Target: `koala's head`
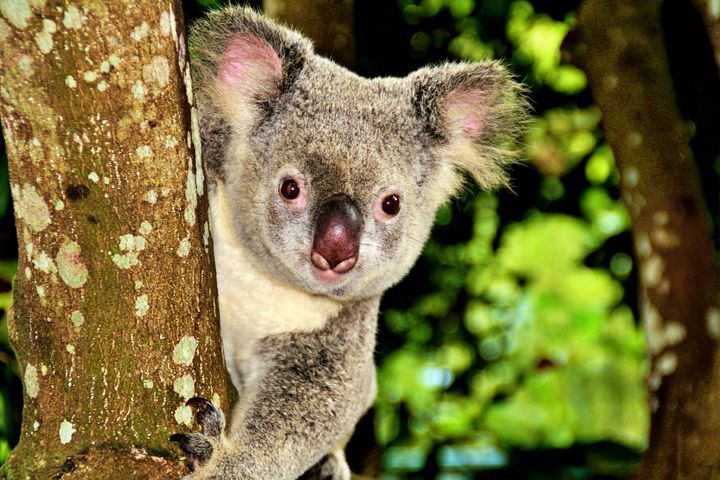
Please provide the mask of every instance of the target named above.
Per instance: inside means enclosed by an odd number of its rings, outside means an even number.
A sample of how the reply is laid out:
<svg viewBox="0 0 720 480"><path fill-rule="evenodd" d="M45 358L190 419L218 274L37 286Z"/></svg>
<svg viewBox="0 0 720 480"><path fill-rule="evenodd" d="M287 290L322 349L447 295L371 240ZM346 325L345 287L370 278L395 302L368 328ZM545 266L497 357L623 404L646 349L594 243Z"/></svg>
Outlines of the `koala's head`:
<svg viewBox="0 0 720 480"><path fill-rule="evenodd" d="M503 166L513 159L513 144L525 120L525 105L517 85L498 63L450 64L418 70L406 78L364 79L314 53L309 41L297 33L277 25L244 8L230 8L214 13L193 26L190 42L205 159L213 192L222 189L227 199L233 231L239 241L266 272L309 292L345 300L377 295L401 279L415 262L430 232L437 208L462 185L464 171L469 172L484 189L506 183Z"/></svg>

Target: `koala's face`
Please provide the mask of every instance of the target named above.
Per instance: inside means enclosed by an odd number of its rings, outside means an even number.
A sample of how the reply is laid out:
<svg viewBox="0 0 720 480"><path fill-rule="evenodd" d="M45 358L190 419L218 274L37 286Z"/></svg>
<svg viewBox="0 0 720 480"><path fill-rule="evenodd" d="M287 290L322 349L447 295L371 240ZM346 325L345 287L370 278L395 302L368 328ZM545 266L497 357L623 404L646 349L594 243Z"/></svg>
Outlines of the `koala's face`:
<svg viewBox="0 0 720 480"><path fill-rule="evenodd" d="M397 80L366 80L321 62L324 69L308 64L292 89L248 138L240 140L226 161L237 166L226 170L227 193L235 208L235 227L266 270L309 292L344 299L377 295L402 278L415 261L429 233L437 206L454 186L456 176L450 167L443 173L424 142L424 133L412 110L410 91L405 83Z"/></svg>
<svg viewBox="0 0 720 480"><path fill-rule="evenodd" d="M457 169L468 170L483 187L503 183L502 163L508 156L507 145L521 129L524 110L515 84L497 63L453 64L419 70L406 79L363 79L314 53L308 41L293 31L279 27L246 9L231 9L196 24L190 39L200 115L204 155L212 182L221 183L226 193L234 236L266 273L312 293L345 300L377 295L399 280L414 263L430 231L436 209L462 183Z"/></svg>

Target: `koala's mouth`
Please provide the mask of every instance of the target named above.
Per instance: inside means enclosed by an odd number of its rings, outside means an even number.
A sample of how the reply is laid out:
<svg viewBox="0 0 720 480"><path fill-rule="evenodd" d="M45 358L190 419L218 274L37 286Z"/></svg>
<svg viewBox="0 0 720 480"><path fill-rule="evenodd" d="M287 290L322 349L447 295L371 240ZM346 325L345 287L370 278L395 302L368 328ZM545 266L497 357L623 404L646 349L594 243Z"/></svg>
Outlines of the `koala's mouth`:
<svg viewBox="0 0 720 480"><path fill-rule="evenodd" d="M314 270L314 274L317 279L324 283L333 284L337 284L341 282L348 277L349 270L344 273L338 273L331 269L326 270L322 270L315 268Z"/></svg>
<svg viewBox="0 0 720 480"><path fill-rule="evenodd" d="M358 260L358 254L355 250L349 255L339 255L339 257L346 257L338 260L336 256L330 260L317 251L313 250L311 254L310 260L313 266L312 269L315 277L323 283L334 284L340 283L348 277L357 264Z"/></svg>
<svg viewBox="0 0 720 480"><path fill-rule="evenodd" d="M358 257L356 253L353 253L344 259L340 260L329 261L325 256L314 250L311 255L311 261L315 268L321 273L331 273L340 276L348 272L353 269L357 262Z"/></svg>

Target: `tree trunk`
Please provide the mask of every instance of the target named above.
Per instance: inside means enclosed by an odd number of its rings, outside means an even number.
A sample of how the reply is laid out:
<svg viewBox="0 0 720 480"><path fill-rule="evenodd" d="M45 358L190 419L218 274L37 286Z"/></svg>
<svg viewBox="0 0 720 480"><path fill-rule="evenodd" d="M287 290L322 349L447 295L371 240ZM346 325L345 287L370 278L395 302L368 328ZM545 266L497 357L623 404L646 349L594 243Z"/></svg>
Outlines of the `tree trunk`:
<svg viewBox="0 0 720 480"><path fill-rule="evenodd" d="M348 68L353 68L355 64L354 15L354 0L263 0L263 7L267 15L275 19L295 28L313 40L317 52Z"/></svg>
<svg viewBox="0 0 720 480"><path fill-rule="evenodd" d="M720 361L718 346L720 334L719 284L708 217L684 122L679 114L668 67L660 19L661 0L585 0L579 12L577 30L566 46L571 59L586 71L593 95L603 114L603 125L622 177L622 197L630 212L643 300L641 311L651 363L648 385L652 416L649 447L638 475L642 479L685 479L716 478L720 471Z"/></svg>
<svg viewBox="0 0 720 480"><path fill-rule="evenodd" d="M24 404L21 440L1 472L5 478L176 478L187 470L178 460L179 451L169 443L168 436L192 423L191 411L184 401L199 394L227 407L229 400L217 319L214 272L196 114L192 97L180 2L122 1L65 3L17 0L0 3L0 110L8 154L20 252L10 336L24 375Z"/></svg>

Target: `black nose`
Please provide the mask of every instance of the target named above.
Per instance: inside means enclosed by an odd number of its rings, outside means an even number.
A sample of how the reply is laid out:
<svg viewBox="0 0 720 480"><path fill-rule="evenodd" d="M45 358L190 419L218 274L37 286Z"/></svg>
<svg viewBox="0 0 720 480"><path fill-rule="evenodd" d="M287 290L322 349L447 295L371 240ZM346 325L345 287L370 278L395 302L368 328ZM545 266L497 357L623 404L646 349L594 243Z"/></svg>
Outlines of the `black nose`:
<svg viewBox="0 0 720 480"><path fill-rule="evenodd" d="M316 268L324 271L331 270L339 274L348 272L354 267L357 261L359 248L359 241L362 231L362 222L359 210L353 201L345 195L335 195L319 208L316 219L316 226L311 257L312 262Z"/></svg>

